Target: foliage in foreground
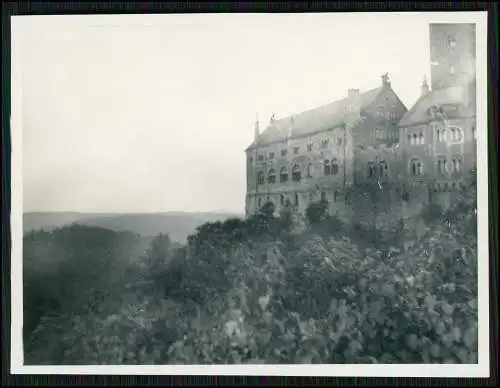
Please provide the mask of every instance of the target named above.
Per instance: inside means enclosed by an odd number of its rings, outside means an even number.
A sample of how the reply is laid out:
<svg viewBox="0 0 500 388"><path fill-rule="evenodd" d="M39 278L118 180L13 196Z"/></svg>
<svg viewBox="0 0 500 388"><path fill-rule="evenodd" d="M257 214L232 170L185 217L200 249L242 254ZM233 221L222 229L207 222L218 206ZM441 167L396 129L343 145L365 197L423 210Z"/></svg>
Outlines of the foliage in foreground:
<svg viewBox="0 0 500 388"><path fill-rule="evenodd" d="M289 213L274 218L271 208L247 221L235 219L202 225L183 248L173 247L167 236L159 235L144 254L139 237L106 234L111 232L86 228L56 231L49 235L30 235L25 240L29 262L33 262L33 255L43 255L42 244L52 259L52 271L27 271L27 307L47 299L41 319L25 336L26 362L32 364L81 364L340 363L477 363L477 257L475 193L471 187L472 193L446 212L439 209L426 210L427 231L419 236L407 231L404 248L362 243L336 220L327 219L316 209L309 212L309 219L331 229L329 234L312 225L304 231L292 234ZM74 253L75 238L86 255ZM99 299L92 295L89 290L99 290ZM98 245L92 232L102 236ZM47 283L60 286L52 291ZM66 278L71 286L64 288Z"/></svg>

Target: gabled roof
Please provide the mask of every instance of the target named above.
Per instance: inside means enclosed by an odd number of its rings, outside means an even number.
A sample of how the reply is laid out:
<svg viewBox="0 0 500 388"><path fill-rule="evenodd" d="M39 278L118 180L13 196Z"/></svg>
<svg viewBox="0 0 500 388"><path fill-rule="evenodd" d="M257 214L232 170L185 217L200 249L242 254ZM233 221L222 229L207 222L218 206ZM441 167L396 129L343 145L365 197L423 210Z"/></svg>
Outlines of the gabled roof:
<svg viewBox="0 0 500 388"><path fill-rule="evenodd" d="M402 118L397 125L403 127L408 127L428 120L428 116L427 109L433 105L454 104L458 103L465 104L468 108L475 103L475 91L474 82L468 83L468 84L433 90L426 94L420 97L412 107Z"/></svg>
<svg viewBox="0 0 500 388"><path fill-rule="evenodd" d="M288 138L298 137L329 129L333 127L341 125L345 123L345 108L348 102L348 97L332 102L328 104L287 117L275 121L266 128L259 136L257 142L254 141L248 148L249 149L259 145L263 145ZM360 93L360 110L366 109L376 98L383 89L383 87L380 87Z"/></svg>

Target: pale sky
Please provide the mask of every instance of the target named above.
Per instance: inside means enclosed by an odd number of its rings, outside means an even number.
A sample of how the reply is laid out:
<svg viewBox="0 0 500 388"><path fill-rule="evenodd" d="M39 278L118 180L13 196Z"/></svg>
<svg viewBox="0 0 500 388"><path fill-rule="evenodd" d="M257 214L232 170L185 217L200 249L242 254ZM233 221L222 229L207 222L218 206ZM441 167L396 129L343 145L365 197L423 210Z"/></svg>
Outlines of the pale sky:
<svg viewBox="0 0 500 388"><path fill-rule="evenodd" d="M393 88L408 108L417 100L424 74L429 76L429 54L428 23L432 14L260 14L69 16L24 17L22 47L23 211L143 212L223 210L243 213L246 184L244 149L253 141L255 115L259 114L262 128L266 126L272 113L278 118L345 97L349 88L369 89L381 85L380 74L389 72Z"/></svg>

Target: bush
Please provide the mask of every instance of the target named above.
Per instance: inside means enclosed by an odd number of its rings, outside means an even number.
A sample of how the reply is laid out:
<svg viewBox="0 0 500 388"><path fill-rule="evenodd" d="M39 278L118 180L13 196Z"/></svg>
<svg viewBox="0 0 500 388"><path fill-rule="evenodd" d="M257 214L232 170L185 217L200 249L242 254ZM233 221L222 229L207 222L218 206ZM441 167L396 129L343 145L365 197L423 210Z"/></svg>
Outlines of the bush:
<svg viewBox="0 0 500 388"><path fill-rule="evenodd" d="M334 217L326 217L321 204L309 211L311 227L303 232L294 231L293 210L288 207L276 218L270 208L247 220L235 219L202 225L189 239L186 246L174 248L166 235L154 238L144 258L135 261L130 257L110 261L117 263L132 263L123 282L123 289L104 286L112 271L97 278L101 285L91 283L98 291L108 290L111 294L96 301L97 308L68 313L68 305L55 294L44 294L35 300L32 292L30 305L55 303L54 313L45 316L32 332L28 359L56 363L149 363L153 364L184 363L477 363L477 249L475 196L469 192L461 202L442 212L435 208L425 209L428 215L426 232L422 234L406 231L403 251L386 236L376 235L376 241L366 237L374 234L345 225ZM37 249L28 244L30 255L52 246L46 252L69 252L66 240L58 238L55 245L53 235L40 234ZM57 279L63 272L46 271L32 278L26 286L38 289L45 279ZM106 253L115 237L94 247L94 253ZM71 268L57 255L54 268ZM81 265L78 269L92 275L95 267ZM133 273L142 273L141 282Z"/></svg>

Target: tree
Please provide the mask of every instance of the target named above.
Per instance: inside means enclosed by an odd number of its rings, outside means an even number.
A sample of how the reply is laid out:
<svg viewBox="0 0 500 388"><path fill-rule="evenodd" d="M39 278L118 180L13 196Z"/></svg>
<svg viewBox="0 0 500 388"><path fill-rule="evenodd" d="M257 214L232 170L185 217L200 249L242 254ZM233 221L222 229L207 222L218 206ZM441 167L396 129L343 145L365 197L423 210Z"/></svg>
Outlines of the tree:
<svg viewBox="0 0 500 388"><path fill-rule="evenodd" d="M325 199L320 201L311 203L306 210L306 216L309 222L313 225L317 224L327 219L329 215L328 210L328 203Z"/></svg>

